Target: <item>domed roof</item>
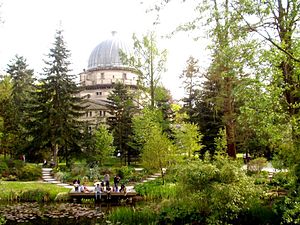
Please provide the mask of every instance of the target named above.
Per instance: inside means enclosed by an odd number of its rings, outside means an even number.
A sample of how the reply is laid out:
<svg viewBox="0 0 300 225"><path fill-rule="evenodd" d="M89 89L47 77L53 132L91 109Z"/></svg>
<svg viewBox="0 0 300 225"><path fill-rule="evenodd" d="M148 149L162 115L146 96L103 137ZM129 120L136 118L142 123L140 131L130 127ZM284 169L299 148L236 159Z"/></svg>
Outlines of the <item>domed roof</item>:
<svg viewBox="0 0 300 225"><path fill-rule="evenodd" d="M88 63L88 70L98 69L117 68L123 68L129 67L123 64L120 56L120 51L124 52L127 55L131 55L131 50L127 43L121 40L117 37L116 32L112 32L112 37L102 42L94 48L94 49L90 55Z"/></svg>

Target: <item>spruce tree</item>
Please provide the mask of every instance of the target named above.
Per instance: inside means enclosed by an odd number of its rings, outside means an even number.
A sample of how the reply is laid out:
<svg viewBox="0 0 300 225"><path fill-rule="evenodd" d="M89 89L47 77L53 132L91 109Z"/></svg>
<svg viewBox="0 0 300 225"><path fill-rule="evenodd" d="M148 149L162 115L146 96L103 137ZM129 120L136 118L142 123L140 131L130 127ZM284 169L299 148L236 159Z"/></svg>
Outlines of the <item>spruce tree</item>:
<svg viewBox="0 0 300 225"><path fill-rule="evenodd" d="M136 110L136 107L133 102L133 96L123 83L117 83L114 89L107 98L108 102L107 106L112 116L108 119L108 124L113 134L114 138L114 144L117 150L121 155L121 157L124 161L126 165L126 163L130 164L131 160L131 156L133 155L133 148L129 145L132 133L132 119L134 114Z"/></svg>
<svg viewBox="0 0 300 225"><path fill-rule="evenodd" d="M40 83L37 87L36 98L32 105L33 111L31 125L31 131L33 147L41 149L50 149L52 154L54 163L57 164L57 157L59 152L65 157L67 166L73 153L77 153L81 151L82 132L84 129L82 128L83 124L79 119L83 112L83 107L80 106L81 98L77 97L80 90L79 89L74 80L75 76L70 74L69 63L70 52L66 47L61 30L57 30L55 37L55 41L48 55L48 60L44 60L46 65L43 70L44 78L40 79Z"/></svg>
<svg viewBox="0 0 300 225"><path fill-rule="evenodd" d="M27 143L25 136L26 132L25 124L27 123L25 121L27 117L27 108L26 104L31 100L32 94L34 90L34 83L33 70L28 68L28 65L25 58L21 56L16 55L14 59L10 63L6 72L10 75L12 83L11 97L9 102L7 106L7 112L10 111L9 120L10 120L11 128L8 132L14 137L14 141L11 146L13 154L16 156L19 154L25 154L24 150Z"/></svg>

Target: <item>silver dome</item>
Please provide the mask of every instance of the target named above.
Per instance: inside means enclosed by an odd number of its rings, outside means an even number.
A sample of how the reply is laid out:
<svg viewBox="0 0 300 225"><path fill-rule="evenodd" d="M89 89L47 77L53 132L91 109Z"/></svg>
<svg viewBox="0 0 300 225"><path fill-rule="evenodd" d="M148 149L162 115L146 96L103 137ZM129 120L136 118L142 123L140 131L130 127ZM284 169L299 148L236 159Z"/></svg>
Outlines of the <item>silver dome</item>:
<svg viewBox="0 0 300 225"><path fill-rule="evenodd" d="M121 51L125 53L127 55L131 55L130 47L129 47L127 43L124 42L118 38L115 32L112 32L112 37L102 42L94 48L94 49L90 55L88 63L88 70L98 69L115 68L120 68L129 67L123 64L122 62L119 53Z"/></svg>

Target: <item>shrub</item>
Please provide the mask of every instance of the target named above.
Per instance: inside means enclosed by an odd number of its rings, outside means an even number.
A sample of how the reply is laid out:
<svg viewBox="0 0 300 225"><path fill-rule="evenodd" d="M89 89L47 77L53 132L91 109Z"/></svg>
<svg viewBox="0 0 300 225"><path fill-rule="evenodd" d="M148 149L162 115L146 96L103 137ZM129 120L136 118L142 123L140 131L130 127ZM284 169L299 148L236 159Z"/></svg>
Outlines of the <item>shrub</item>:
<svg viewBox="0 0 300 225"><path fill-rule="evenodd" d="M9 169L7 163L4 161L0 161L0 175L5 176L7 175Z"/></svg>
<svg viewBox="0 0 300 225"><path fill-rule="evenodd" d="M162 181L157 179L157 180L144 183L136 185L135 188L136 192L142 196L147 199L158 199L165 198L163 199L173 198L177 198L176 185L172 183L162 185Z"/></svg>
<svg viewBox="0 0 300 225"><path fill-rule="evenodd" d="M209 162L208 160L191 162L187 165L180 165L176 174L178 181L178 186L181 192L177 196L178 200L167 207L172 209L172 206L176 210L175 214L177 214L179 218L174 218L173 222L181 217L186 218L190 216L196 220L184 221L184 223L190 223L194 222L202 224L225 224L237 220L240 213L249 208L254 204L260 204L261 201L259 197L262 193L261 188L254 185L254 181L251 177L247 177L237 164L233 161L223 157L218 157L215 161ZM187 203L191 204L191 206L185 204ZM187 212L182 212L183 210L187 210ZM194 214L196 210L198 213Z"/></svg>
<svg viewBox="0 0 300 225"><path fill-rule="evenodd" d="M270 185L276 186L280 186L284 188L289 188L294 186L295 182L295 177L289 172L278 172L274 174L270 183Z"/></svg>
<svg viewBox="0 0 300 225"><path fill-rule="evenodd" d="M88 175L88 169L85 165L79 164L75 165L74 165L71 170L71 176L74 177L82 177L86 175L87 173Z"/></svg>
<svg viewBox="0 0 300 225"><path fill-rule="evenodd" d="M254 159L249 162L247 166L247 169L252 172L256 172L259 173L267 164L267 159L263 158L264 157L261 157Z"/></svg>
<svg viewBox="0 0 300 225"><path fill-rule="evenodd" d="M36 165L30 164L26 164L18 171L20 171L18 175L20 181L21 180L25 181L32 180L37 180L42 177L42 172L40 167Z"/></svg>
<svg viewBox="0 0 300 225"><path fill-rule="evenodd" d="M133 168L131 168L127 166L123 166L120 168L116 169L116 174L118 174L123 180L124 178L124 180L129 178L133 173Z"/></svg>

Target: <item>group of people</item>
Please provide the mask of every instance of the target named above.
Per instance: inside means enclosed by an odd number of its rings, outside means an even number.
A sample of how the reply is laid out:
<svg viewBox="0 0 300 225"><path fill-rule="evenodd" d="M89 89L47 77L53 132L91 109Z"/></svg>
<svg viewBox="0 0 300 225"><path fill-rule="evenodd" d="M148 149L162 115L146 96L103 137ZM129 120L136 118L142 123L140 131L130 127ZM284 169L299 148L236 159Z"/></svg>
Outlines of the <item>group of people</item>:
<svg viewBox="0 0 300 225"><path fill-rule="evenodd" d="M101 199L101 193L107 193L107 198L108 198L112 197L110 195L111 192L117 192L126 193L126 188L124 184L122 184L120 190L119 188L119 184L121 179L117 174L114 178L114 184L112 188L111 189L110 182L110 178L109 174L105 174L104 177L104 178L101 182L99 181L95 182L94 185L94 190L90 190L84 185L86 184L81 185L79 179L73 181L75 192L80 192L87 193L94 192L95 194L95 198L97 199Z"/></svg>

